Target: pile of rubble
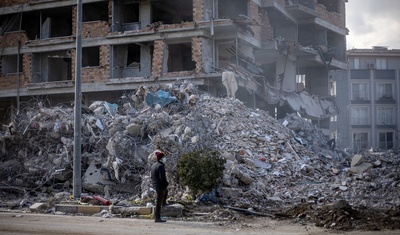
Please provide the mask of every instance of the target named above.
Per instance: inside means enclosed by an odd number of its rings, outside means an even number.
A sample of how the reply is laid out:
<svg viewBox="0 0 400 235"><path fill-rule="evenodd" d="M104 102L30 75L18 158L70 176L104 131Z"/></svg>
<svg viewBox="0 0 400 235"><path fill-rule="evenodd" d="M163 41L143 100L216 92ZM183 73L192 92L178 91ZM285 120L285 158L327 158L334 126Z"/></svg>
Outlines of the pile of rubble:
<svg viewBox="0 0 400 235"><path fill-rule="evenodd" d="M170 187L171 201L195 201L190 191L178 183L176 175L176 163L182 154L201 149L215 149L227 160L222 185L214 191L210 200L200 200L204 203L217 201L221 205L270 214L285 214L292 217L305 215L304 210L293 210L293 206L305 204L315 209L343 200L354 208L390 209L399 208L400 168L399 150L382 153L366 153L354 156L338 149L329 149L322 131L296 114L288 114L283 120L276 120L265 111L250 109L237 99L227 98L216 98L201 92L188 82L153 88L144 87L121 98L121 103L113 104L101 100L82 108L82 160L83 192L99 194L118 205L152 202L154 193L150 186L149 171L154 150L160 149L168 155L167 171ZM55 194L61 199L68 198L72 190L72 173L74 134L74 109L66 106L46 107L44 102L26 104L24 110L0 134L1 153L0 158L0 185L2 206L16 207L39 201L56 203ZM322 225L332 227L344 220L330 221ZM21 195L21 199L15 200L15 194ZM344 214L350 218L350 213Z"/></svg>

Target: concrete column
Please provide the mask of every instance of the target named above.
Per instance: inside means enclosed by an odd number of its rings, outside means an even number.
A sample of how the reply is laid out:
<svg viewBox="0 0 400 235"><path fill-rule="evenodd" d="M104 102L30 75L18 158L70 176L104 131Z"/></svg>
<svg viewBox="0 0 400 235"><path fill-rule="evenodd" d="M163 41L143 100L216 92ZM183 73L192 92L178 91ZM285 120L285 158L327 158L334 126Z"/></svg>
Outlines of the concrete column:
<svg viewBox="0 0 400 235"><path fill-rule="evenodd" d="M370 70L369 87L370 91L370 95L371 105L369 111L370 120L371 128L371 134L369 142L370 147L378 147L377 133L376 128L376 110L377 112L376 105L376 90L375 75L375 70Z"/></svg>
<svg viewBox="0 0 400 235"><path fill-rule="evenodd" d="M140 11L139 9L140 15L140 24L142 29L146 27L147 25L151 23L152 14L151 9L151 5L150 1L141 1L140 6Z"/></svg>
<svg viewBox="0 0 400 235"><path fill-rule="evenodd" d="M151 56L150 51L151 53L150 46L143 46L143 44L140 48L140 75L143 76L151 76Z"/></svg>

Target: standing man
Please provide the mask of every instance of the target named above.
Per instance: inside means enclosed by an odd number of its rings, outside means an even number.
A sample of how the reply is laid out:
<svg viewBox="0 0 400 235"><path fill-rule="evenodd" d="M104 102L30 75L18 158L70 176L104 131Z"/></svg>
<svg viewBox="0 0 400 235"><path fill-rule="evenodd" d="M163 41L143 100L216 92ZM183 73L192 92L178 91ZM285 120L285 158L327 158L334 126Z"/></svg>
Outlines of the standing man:
<svg viewBox="0 0 400 235"><path fill-rule="evenodd" d="M157 151L156 153L157 161L152 165L151 170L151 176L153 187L156 191L156 206L154 215L155 217L155 222L166 222L166 220L162 220L161 217L161 207L166 205L166 201L168 193L168 192L167 188L169 184L166 178L165 166L166 158L163 152L161 152Z"/></svg>

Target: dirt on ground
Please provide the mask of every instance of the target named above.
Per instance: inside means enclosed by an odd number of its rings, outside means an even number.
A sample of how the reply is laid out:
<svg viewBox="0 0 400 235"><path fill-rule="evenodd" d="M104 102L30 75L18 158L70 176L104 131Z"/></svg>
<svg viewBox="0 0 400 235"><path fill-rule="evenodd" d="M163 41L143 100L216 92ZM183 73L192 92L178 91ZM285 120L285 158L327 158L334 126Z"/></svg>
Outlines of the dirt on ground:
<svg viewBox="0 0 400 235"><path fill-rule="evenodd" d="M5 213L0 213L0 234L29 235L36 234L47 235L58 234L79 235L83 234L88 235L101 235L110 234L129 235L133 234L150 235L156 234L171 235L203 234L212 235L232 234L239 235L318 235L320 234L333 235L341 234L346 235L398 235L400 230L363 231L365 230L340 231L317 227L311 223L298 223L291 220L280 220L256 216L242 216L235 213L241 219L237 220L219 221L210 222L204 221L196 221L197 216L191 217L192 220L184 220L184 218L167 218L167 223L155 223L150 219L120 218L106 218L91 216L73 215L51 215L27 213L18 213L9 212ZM217 211L212 215L221 214L233 214L226 211Z"/></svg>
<svg viewBox="0 0 400 235"><path fill-rule="evenodd" d="M251 221L252 222L265 220L265 216L273 220L282 221L299 225L306 224L313 224L314 226L336 231L373 231L396 230L400 230L400 207L396 207L389 210L376 209L370 208L360 208L354 209L345 201L343 200L336 203L319 207L305 203L300 204L293 207L282 212L258 213L246 209L234 208L222 208L218 206L207 206L192 208L189 207L183 219L199 221L216 222L223 226L233 226Z"/></svg>

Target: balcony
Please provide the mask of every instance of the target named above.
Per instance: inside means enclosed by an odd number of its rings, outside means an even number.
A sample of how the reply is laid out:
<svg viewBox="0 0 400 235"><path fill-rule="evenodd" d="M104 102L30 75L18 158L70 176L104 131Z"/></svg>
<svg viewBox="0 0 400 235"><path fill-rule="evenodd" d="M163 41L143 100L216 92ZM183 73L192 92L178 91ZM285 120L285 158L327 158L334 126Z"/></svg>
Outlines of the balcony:
<svg viewBox="0 0 400 235"><path fill-rule="evenodd" d="M378 79L389 79L394 80L396 77L396 71L394 70L375 70L375 78Z"/></svg>
<svg viewBox="0 0 400 235"><path fill-rule="evenodd" d="M394 104L396 103L392 95L381 95L383 96L378 96L378 97L375 103L378 104Z"/></svg>
<svg viewBox="0 0 400 235"><path fill-rule="evenodd" d="M369 79L370 77L370 70L366 69L363 69L359 70L352 70L350 71L351 79Z"/></svg>
<svg viewBox="0 0 400 235"><path fill-rule="evenodd" d="M300 19L317 17L318 13L314 10L314 1L308 0L291 0L293 1L289 1L289 3L285 8L287 11L297 19Z"/></svg>
<svg viewBox="0 0 400 235"><path fill-rule="evenodd" d="M337 69L346 69L348 64L335 58L331 56L329 58L330 53L322 51L313 47L307 46L309 47L305 47L298 45L293 50L294 54L298 56L299 58L298 63L299 61L299 66L306 67L320 67L321 65L325 65L325 66Z"/></svg>
<svg viewBox="0 0 400 235"><path fill-rule="evenodd" d="M371 104L371 100L370 100L366 98L355 98L351 100L351 104Z"/></svg>

